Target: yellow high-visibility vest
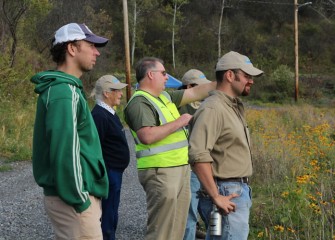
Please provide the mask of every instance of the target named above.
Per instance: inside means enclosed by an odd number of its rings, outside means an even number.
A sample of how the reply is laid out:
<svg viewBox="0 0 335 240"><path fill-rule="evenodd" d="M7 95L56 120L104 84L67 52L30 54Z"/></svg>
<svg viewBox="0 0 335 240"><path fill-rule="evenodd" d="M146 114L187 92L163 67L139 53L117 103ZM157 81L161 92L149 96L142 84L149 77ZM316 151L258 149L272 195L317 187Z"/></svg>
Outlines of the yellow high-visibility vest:
<svg viewBox="0 0 335 240"><path fill-rule="evenodd" d="M181 128L176 131L165 138L155 143L146 145L141 143L136 134L132 129L131 131L134 138L136 147L137 167L139 169L144 169L158 167L171 167L184 165L188 164L188 148L187 131L185 128ZM166 92L161 93L158 99L146 92L138 90L133 95L129 102L133 100L137 96L142 96L146 98L156 110L158 113L161 126L162 125L173 121L180 117L180 115L175 104L171 102L170 95Z"/></svg>

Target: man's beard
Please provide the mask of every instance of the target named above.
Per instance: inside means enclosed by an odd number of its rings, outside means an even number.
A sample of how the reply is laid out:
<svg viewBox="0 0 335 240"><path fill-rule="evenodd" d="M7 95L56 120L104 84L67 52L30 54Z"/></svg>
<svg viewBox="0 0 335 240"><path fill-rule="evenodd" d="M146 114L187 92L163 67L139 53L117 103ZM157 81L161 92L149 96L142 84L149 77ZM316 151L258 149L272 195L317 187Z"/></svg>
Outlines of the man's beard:
<svg viewBox="0 0 335 240"><path fill-rule="evenodd" d="M249 91L246 90L246 88L247 84L246 84L243 90L240 95L243 96L248 96L250 92L250 88L249 86ZM235 77L235 81L240 82L241 82L240 77L236 74L235 73L236 79Z"/></svg>
<svg viewBox="0 0 335 240"><path fill-rule="evenodd" d="M251 91L247 91L246 88L246 86L245 86L241 94L241 96L248 96L250 92Z"/></svg>

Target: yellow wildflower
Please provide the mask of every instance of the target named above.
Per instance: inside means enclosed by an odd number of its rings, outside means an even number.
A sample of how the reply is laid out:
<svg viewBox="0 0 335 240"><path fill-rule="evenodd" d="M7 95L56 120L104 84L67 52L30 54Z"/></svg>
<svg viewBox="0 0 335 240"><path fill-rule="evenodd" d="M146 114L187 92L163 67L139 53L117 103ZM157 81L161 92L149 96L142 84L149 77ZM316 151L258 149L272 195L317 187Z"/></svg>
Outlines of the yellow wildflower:
<svg viewBox="0 0 335 240"><path fill-rule="evenodd" d="M275 227L274 225L274 230L276 231L283 232L284 231L284 227L280 225L276 225Z"/></svg>
<svg viewBox="0 0 335 240"><path fill-rule="evenodd" d="M289 192L287 191L283 191L285 192L282 192L281 196L284 198L286 198L289 194Z"/></svg>

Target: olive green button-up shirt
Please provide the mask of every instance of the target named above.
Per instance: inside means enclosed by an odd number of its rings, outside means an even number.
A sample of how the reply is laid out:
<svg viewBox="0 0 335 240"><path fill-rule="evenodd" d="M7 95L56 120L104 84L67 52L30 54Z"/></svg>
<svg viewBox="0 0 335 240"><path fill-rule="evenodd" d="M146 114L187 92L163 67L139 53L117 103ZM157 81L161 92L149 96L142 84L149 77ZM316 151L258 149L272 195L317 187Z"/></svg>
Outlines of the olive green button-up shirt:
<svg viewBox="0 0 335 240"><path fill-rule="evenodd" d="M193 117L190 124L189 151L189 163L193 164L196 162L208 162L212 163L212 168L214 177L225 178L248 177L252 175L252 166L249 131L244 116L244 108L242 103L239 98L233 98L220 91L216 90L211 92L209 97L204 101Z"/></svg>

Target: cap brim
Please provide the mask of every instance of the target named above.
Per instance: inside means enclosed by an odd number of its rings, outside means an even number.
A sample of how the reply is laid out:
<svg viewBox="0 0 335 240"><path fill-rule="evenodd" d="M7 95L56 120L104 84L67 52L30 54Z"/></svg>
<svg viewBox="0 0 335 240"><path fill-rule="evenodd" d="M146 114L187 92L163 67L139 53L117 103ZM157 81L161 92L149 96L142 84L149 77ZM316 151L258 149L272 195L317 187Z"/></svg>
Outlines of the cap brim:
<svg viewBox="0 0 335 240"><path fill-rule="evenodd" d="M241 70L248 74L252 76L259 76L263 74L264 72L261 70L252 66L248 66L241 68Z"/></svg>
<svg viewBox="0 0 335 240"><path fill-rule="evenodd" d="M97 47L101 47L105 46L108 42L109 40L105 38L95 35L91 35L84 39L82 39L91 43L94 43Z"/></svg>
<svg viewBox="0 0 335 240"><path fill-rule="evenodd" d="M202 79L198 79L195 83L199 85L204 84L210 83L212 81L209 81L209 80L205 78L206 79L200 78Z"/></svg>
<svg viewBox="0 0 335 240"><path fill-rule="evenodd" d="M205 78L197 78L199 79L188 81L182 81L183 85L195 84L200 85L209 83L212 82Z"/></svg>
<svg viewBox="0 0 335 240"><path fill-rule="evenodd" d="M118 83L112 83L114 84L110 87L113 89L115 89L119 90L124 88L129 84L125 84L120 82Z"/></svg>

